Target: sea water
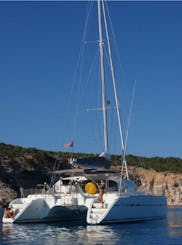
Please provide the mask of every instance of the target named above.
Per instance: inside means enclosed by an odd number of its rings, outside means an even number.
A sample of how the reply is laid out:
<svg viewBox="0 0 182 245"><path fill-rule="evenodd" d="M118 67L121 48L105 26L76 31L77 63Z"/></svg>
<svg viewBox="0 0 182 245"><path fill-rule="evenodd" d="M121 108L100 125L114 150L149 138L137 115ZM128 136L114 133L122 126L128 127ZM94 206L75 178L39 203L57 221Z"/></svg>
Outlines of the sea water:
<svg viewBox="0 0 182 245"><path fill-rule="evenodd" d="M45 245L55 245L59 244L64 245L72 245L76 244L85 245L117 245L122 244L129 245L127 244L150 245L150 244L157 245L182 245L182 208L169 208L165 219L134 223L117 224L93 226L87 225L78 225L71 223L63 224L58 222L56 223L47 223L17 224L4 224L0 223L0 244L10 244L17 245L15 244L38 245L42 244ZM1 211L1 217L2 215L2 209Z"/></svg>

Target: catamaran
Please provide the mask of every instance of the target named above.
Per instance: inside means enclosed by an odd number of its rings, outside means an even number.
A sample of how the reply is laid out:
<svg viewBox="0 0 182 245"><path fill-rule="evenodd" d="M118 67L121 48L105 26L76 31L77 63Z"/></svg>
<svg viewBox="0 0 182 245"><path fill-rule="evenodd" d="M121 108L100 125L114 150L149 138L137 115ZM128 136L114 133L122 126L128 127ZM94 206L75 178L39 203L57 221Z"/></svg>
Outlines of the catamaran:
<svg viewBox="0 0 182 245"><path fill-rule="evenodd" d="M126 157L126 138L124 136L121 119L120 107L116 83L114 66L112 58L112 53L106 15L105 0L97 0L98 22L98 30L99 36L98 41L100 57L100 64L102 91L102 103L104 138L104 152L98 157L79 159L72 159L71 165L73 169L55 172L53 173L63 175L52 187L47 190L43 189L42 194L32 194L25 198L18 198L9 203L14 212L14 218L9 218L3 217L3 222L13 223L24 222L70 221L75 220L94 225L101 224L142 221L161 218L165 217L167 209L167 204L165 196L158 196L148 195L144 192L138 192L135 184L129 178ZM107 59L110 65L114 96L121 146L121 174L108 170L110 165L109 160L108 128L107 121L108 105L106 95L106 89L104 59L104 51L107 47ZM99 188L98 183L102 178L105 182L105 186L101 202L99 198L98 190Z"/></svg>

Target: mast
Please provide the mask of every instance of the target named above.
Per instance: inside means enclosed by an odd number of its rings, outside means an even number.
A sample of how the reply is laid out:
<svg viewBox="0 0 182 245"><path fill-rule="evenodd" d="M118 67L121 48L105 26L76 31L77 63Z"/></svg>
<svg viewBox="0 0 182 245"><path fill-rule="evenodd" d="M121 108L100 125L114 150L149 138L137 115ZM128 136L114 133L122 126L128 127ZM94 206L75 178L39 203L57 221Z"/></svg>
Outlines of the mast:
<svg viewBox="0 0 182 245"><path fill-rule="evenodd" d="M99 42L100 60L101 73L102 87L102 99L103 115L103 119L104 137L104 147L105 147L104 151L106 154L107 156L108 152L108 139L107 122L107 105L106 98L105 81L104 64L103 46L104 44L102 33L102 29L101 10L101 0L98 0L98 18L99 36Z"/></svg>
<svg viewBox="0 0 182 245"><path fill-rule="evenodd" d="M105 93L105 85L104 70L103 51L103 40L102 35L101 18L100 14L101 10L101 6L100 5L102 4L103 17L106 35L107 44L108 48L109 60L110 65L114 91L116 107L118 122L120 136L121 144L122 160L121 158L122 164L121 177L120 182L120 186L119 191L120 193L122 178L123 172L125 169L126 178L129 179L128 171L127 167L126 158L126 141L125 143L124 138L121 120L120 109L119 101L116 86L116 82L112 57L108 29L104 4L104 0L98 0L98 7L99 27L99 38L100 50L101 68L102 84L103 84L102 88L103 92L103 117L105 121L105 133L107 138L107 113ZM127 137L126 140L127 142Z"/></svg>
<svg viewBox="0 0 182 245"><path fill-rule="evenodd" d="M126 143L124 142L124 138L122 126L120 111L120 108L118 96L116 86L116 82L114 70L114 67L112 59L111 49L109 36L107 23L106 18L106 16L104 4L102 1L103 10L104 20L106 35L107 43L108 47L109 59L111 71L112 78L113 84L114 93L115 99L116 107L118 122L120 137L121 142L122 162L122 172L124 168L126 172L126 176L128 180L129 179L127 167L126 160Z"/></svg>
<svg viewBox="0 0 182 245"><path fill-rule="evenodd" d="M105 81L104 60L103 48L104 44L103 37L102 23L101 10L103 14L103 19L106 36L108 50L111 73L113 84L114 94L116 106L117 115L118 121L119 131L121 143L121 150L122 154L121 163L122 161L121 175L119 189L119 193L121 192L121 188L122 182L123 172L125 171L126 178L129 179L128 171L127 167L126 158L126 147L127 137L125 143L124 137L121 119L119 101L116 86L116 82L114 70L114 65L113 65L111 49L109 36L107 23L106 18L105 8L104 4L104 0L99 0L97 1L98 5L98 17L99 37L99 41L100 61L101 72L102 88L102 103L103 117L104 137L105 153L108 154L108 140L107 119L107 109L106 94Z"/></svg>

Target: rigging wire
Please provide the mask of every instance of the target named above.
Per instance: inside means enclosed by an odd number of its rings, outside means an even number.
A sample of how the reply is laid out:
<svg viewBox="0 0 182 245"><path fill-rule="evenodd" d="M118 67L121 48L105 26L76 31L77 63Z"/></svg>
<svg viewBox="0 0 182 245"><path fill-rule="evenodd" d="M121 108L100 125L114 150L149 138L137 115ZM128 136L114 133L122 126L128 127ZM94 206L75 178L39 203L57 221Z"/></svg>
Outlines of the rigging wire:
<svg viewBox="0 0 182 245"><path fill-rule="evenodd" d="M129 131L129 130L131 119L133 109L134 101L136 86L136 80L135 80L133 88L133 91L132 95L130 108L128 122L126 133L125 142L125 152L127 148L128 135Z"/></svg>
<svg viewBox="0 0 182 245"><path fill-rule="evenodd" d="M73 131L73 139L75 138L77 125L78 111L79 106L80 102L79 102L80 97L81 81L83 70L83 60L85 48L85 42L88 28L87 28L90 21L91 11L93 7L93 4L89 4L91 5L88 5L88 9L86 19L84 30L82 41L81 49L80 51L79 60L77 68L78 71L79 64L80 62L80 71L78 81L78 91L76 101L76 109L74 118Z"/></svg>
<svg viewBox="0 0 182 245"><path fill-rule="evenodd" d="M88 27L90 20L91 13L93 8L93 4L92 2L88 4L87 5L86 17L85 22L84 29L83 31L81 44L80 49L78 54L78 58L76 63L75 70L73 74L72 84L68 98L70 98L67 103L67 107L66 114L64 118L64 128L65 128L64 132L67 132L67 122L70 121L70 111L73 111L69 108L73 108L73 105L72 98L75 98L75 94L76 94L76 101L74 104L75 109L73 114L72 117L73 126L72 127L72 137L71 137L74 143L77 125L77 121L79 104L79 103L81 83L81 79L83 70L83 59L85 51L85 43L87 32ZM68 137L69 136L64 134L64 137ZM68 139L64 140L65 143ZM74 93L76 92L74 91L78 91L79 92ZM69 133L70 135L70 130Z"/></svg>
<svg viewBox="0 0 182 245"><path fill-rule="evenodd" d="M117 41L116 36L112 22L109 10L107 2L105 2L105 7L107 15L111 33L113 43L113 47L115 51L116 55L117 63L119 67L118 67L121 72L120 74L121 76L123 87L124 85L123 91L125 91L126 92L122 94L122 98L126 97L127 107L125 106L125 110L123 111L122 112L122 116L124 113L124 118L128 118L128 113L125 112L129 111L130 106L130 102L131 96L129 91L128 90L128 86L127 86L129 82L127 80L125 75L125 71L121 57L119 50ZM126 107L127 108L129 109L127 111ZM120 101L121 101L120 97L119 100ZM130 91L132 90L130 89L129 89ZM119 98L119 95L118 96Z"/></svg>

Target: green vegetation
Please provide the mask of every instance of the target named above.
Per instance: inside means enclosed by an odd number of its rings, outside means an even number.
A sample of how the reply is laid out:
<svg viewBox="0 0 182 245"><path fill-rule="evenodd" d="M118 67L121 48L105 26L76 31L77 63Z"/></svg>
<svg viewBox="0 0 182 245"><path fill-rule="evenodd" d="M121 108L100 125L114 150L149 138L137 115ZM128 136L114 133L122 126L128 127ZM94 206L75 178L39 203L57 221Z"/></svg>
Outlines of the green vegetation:
<svg viewBox="0 0 182 245"><path fill-rule="evenodd" d="M169 158L155 157L150 158L144 157L135 156L131 155L128 155L127 158L127 162L129 166L133 166L142 167L146 169L153 169L159 172L165 172L182 173L182 160L181 158L167 157ZM114 160L116 166L117 164L118 166L120 157L118 156L112 156L112 157Z"/></svg>
<svg viewBox="0 0 182 245"><path fill-rule="evenodd" d="M27 156L31 156L34 159L36 159L36 162L42 166L51 169L53 166L56 158L66 159L70 158L70 153L68 152L58 152L39 150L35 148L25 148L18 146L9 145L9 144L0 143L0 158L6 158L11 159L11 160L17 157ZM164 172L182 173L182 159L178 158L170 157L169 158L153 157L151 158L128 155L127 158L127 162L129 166L135 166L142 167L148 169L153 169L157 171ZM120 156L112 155L111 158L111 164L116 165L116 166L121 164L121 158ZM83 157L93 156L93 154L74 153L73 157L77 158L85 156Z"/></svg>

